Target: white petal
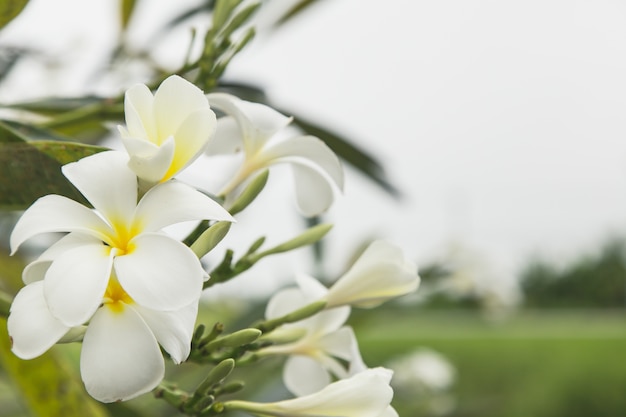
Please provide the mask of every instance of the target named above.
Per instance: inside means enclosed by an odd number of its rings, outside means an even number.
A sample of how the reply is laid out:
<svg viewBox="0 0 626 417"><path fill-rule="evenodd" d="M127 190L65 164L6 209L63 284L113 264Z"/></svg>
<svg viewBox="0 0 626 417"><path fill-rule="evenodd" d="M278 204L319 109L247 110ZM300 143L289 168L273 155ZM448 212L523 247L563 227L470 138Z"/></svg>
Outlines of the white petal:
<svg viewBox="0 0 626 417"><path fill-rule="evenodd" d="M331 287L327 296L328 307L349 304L360 307L369 308L377 306L389 299L415 291L420 281L415 264L405 259L400 248L383 241L374 241L365 251L348 271Z"/></svg>
<svg viewBox="0 0 626 417"><path fill-rule="evenodd" d="M310 302L321 299L327 294L328 290L320 281L308 275L300 273L296 277L296 281L300 289Z"/></svg>
<svg viewBox="0 0 626 417"><path fill-rule="evenodd" d="M192 304L179 310L165 312L148 309L137 305L132 306L141 316L154 334L159 343L171 357L174 362L178 364L184 361L188 357L191 346L191 340L194 330L198 307L198 302L193 302Z"/></svg>
<svg viewBox="0 0 626 417"><path fill-rule="evenodd" d="M316 393L294 399L265 404L257 407L257 409L284 413L290 416L359 417L378 417L387 409L393 396L393 392L389 385L391 373L383 368L376 368L367 370L352 377L332 383Z"/></svg>
<svg viewBox="0 0 626 417"><path fill-rule="evenodd" d="M175 147L174 139L171 137L167 139L159 146L145 140L122 136L122 141L130 157L128 164L129 168L140 178L152 183L157 183L164 177L170 166L174 157Z"/></svg>
<svg viewBox="0 0 626 417"><path fill-rule="evenodd" d="M210 140L206 150L207 155L215 155L232 154L243 150L243 142L242 133L236 120L232 117L228 116L217 119L215 136Z"/></svg>
<svg viewBox="0 0 626 417"><path fill-rule="evenodd" d="M7 323L8 333L12 340L12 351L19 357L23 359L31 359L40 355L46 351L53 345L70 329L53 317L48 309L43 293L43 282L39 281L26 286L19 291L13 301Z"/></svg>
<svg viewBox="0 0 626 417"><path fill-rule="evenodd" d="M68 234L55 243L42 253L37 259L26 266L22 274L22 279L25 284L29 284L43 279L52 261L60 255L69 250L82 246L92 244L98 244L102 242L92 236L76 232Z"/></svg>
<svg viewBox="0 0 626 417"><path fill-rule="evenodd" d="M393 407L389 406L379 417L399 417L398 413L396 411Z"/></svg>
<svg viewBox="0 0 626 417"><path fill-rule="evenodd" d="M330 207L334 199L333 191L327 178L317 170L306 165L298 164L293 163L292 168L294 175L298 207L302 214L308 217L319 215Z"/></svg>
<svg viewBox="0 0 626 417"><path fill-rule="evenodd" d="M186 221L207 219L216 220L235 221L233 217L221 206L209 197L190 187L177 181L168 181L150 189L138 204L134 218L134 226L139 230L150 232L159 230L166 226Z"/></svg>
<svg viewBox="0 0 626 417"><path fill-rule="evenodd" d="M333 332L340 328L346 321L350 314L350 306L343 306L325 310L299 323L303 323L312 332L318 335Z"/></svg>
<svg viewBox="0 0 626 417"><path fill-rule="evenodd" d="M360 360L360 354L358 350L358 344L353 329L350 327L346 326L327 334L320 338L318 345L322 350L332 356L348 361L352 361L357 355Z"/></svg>
<svg viewBox="0 0 626 417"><path fill-rule="evenodd" d="M114 261L114 267L121 286L136 303L144 307L161 311L170 311L180 309L199 299L202 288L205 272L195 254L184 244L164 235L150 233L138 236L129 243L135 247L130 254L116 257Z"/></svg>
<svg viewBox="0 0 626 417"><path fill-rule="evenodd" d="M242 100L232 95L224 93L212 93L207 96L211 105L231 116L236 120L242 132L242 137L246 154L253 155L265 144L270 137L290 123L291 118L285 116L268 106L259 103L255 103Z"/></svg>
<svg viewBox="0 0 626 417"><path fill-rule="evenodd" d="M268 302L266 307L265 316L268 319L276 318L292 312L306 305L307 301L303 293L297 288L289 288L280 291L273 295Z"/></svg>
<svg viewBox="0 0 626 417"><path fill-rule="evenodd" d="M337 156L323 141L316 137L312 136L300 136L274 144L265 148L263 152L268 157L274 159L283 159L287 161L293 161L299 159L310 162L316 165L331 178L338 187L342 190L344 181L343 174L343 170Z"/></svg>
<svg viewBox="0 0 626 417"><path fill-rule="evenodd" d="M329 373L322 367L320 363L310 357L297 355L288 357L283 369L283 380L285 385L290 392L299 397L311 394L320 390L329 384L331 380Z"/></svg>
<svg viewBox="0 0 626 417"><path fill-rule="evenodd" d="M105 233L111 233L110 227L96 214L86 207L68 198L56 195L48 195L39 199L27 209L18 221L11 234L10 245L13 254L23 242L36 235L51 232L69 232L76 231L83 232L106 240Z"/></svg>
<svg viewBox="0 0 626 417"><path fill-rule="evenodd" d="M100 243L83 246L69 250L56 258L47 271L44 281L44 292L49 309L55 317L68 326L75 326L83 324L89 320L101 303L104 296L111 272L114 251Z"/></svg>
<svg viewBox="0 0 626 417"><path fill-rule="evenodd" d="M174 158L168 172L162 180L169 179L186 167L203 153L209 141L215 133L216 125L216 118L214 113L208 107L191 112L174 133L175 143L176 144Z"/></svg>
<svg viewBox="0 0 626 417"><path fill-rule="evenodd" d="M128 156L125 152L115 151L109 151L96 154L66 165L62 167L63 174L73 183L98 212L108 219L115 221L129 220L137 201L137 183L136 176L132 170L128 168Z"/></svg>
<svg viewBox="0 0 626 417"><path fill-rule="evenodd" d="M157 138L156 126L153 111L154 98L149 88L142 84L137 84L126 91L124 103L125 119L129 136L147 141Z"/></svg>
<svg viewBox="0 0 626 417"><path fill-rule="evenodd" d="M209 109L209 104L205 95L198 87L177 75L172 75L162 82L155 93L154 102L154 113L159 135L162 139L166 137L174 135L190 113L199 109Z"/></svg>
<svg viewBox="0 0 626 417"><path fill-rule="evenodd" d="M123 305L122 311L110 309L106 305L95 313L84 337L80 360L81 375L89 395L102 402L110 402L127 400L150 391L158 385L164 374L164 363L156 338L136 311Z"/></svg>

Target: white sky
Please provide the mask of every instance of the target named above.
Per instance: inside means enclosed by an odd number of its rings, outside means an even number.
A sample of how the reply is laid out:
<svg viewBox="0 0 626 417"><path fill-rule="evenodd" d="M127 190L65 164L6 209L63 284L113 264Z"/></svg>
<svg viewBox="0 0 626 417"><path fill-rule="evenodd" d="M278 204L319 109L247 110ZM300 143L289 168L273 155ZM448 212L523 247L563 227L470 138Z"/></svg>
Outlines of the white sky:
<svg viewBox="0 0 626 417"><path fill-rule="evenodd" d="M336 225L330 237L331 260L340 263L359 240L378 235L405 247L407 255L423 263L435 258L452 242L460 242L483 254L498 269L509 273L517 270L533 253L561 261L592 250L609 235L626 235L626 3L616 1L528 0L524 1L468 0L427 1L423 0L326 0L270 36L261 36L234 62L228 73L231 78L257 82L265 87L274 101L350 136L383 161L393 182L407 195L404 201L394 201L348 169L347 189L327 215ZM107 46L115 29L115 11L110 0L48 2L33 0L23 16L0 34L0 43L27 42L60 54L70 53L78 66L85 66ZM43 79L34 74L16 79L0 97L42 95L57 91L70 92L84 86L85 78L75 77L70 84L61 84L63 73L59 71L58 80ZM298 223L288 199L284 205L275 192L265 197L267 219L259 223L258 214L241 219L252 237L273 221ZM184 53L186 32L158 55L164 59L179 58ZM143 2L141 12L155 16L173 3ZM146 31L138 25L131 32L140 42ZM156 25L154 16L144 21Z"/></svg>

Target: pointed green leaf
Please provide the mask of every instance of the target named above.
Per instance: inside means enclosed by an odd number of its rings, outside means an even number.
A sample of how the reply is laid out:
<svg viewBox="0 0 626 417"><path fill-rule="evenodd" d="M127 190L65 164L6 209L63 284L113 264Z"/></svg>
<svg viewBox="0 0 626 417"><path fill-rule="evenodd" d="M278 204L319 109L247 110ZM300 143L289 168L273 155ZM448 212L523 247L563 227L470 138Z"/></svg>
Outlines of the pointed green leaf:
<svg viewBox="0 0 626 417"><path fill-rule="evenodd" d="M126 29L130 20L136 4L136 0L121 0L121 26L123 30Z"/></svg>
<svg viewBox="0 0 626 417"><path fill-rule="evenodd" d="M294 4L290 9L289 9L278 19L274 25L277 27L285 23L290 20L304 11L310 6L317 2L317 0L302 0Z"/></svg>
<svg viewBox="0 0 626 417"><path fill-rule="evenodd" d="M19 15L24 8L28 2L28 0L4 0L0 2L0 28L4 27L12 20Z"/></svg>

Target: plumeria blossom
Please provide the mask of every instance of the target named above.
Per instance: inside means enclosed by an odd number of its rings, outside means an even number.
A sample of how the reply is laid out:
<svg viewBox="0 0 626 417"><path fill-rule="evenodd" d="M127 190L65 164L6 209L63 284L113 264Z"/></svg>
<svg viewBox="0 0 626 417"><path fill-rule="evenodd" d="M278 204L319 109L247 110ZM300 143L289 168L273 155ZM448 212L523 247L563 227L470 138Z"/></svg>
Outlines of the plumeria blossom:
<svg viewBox="0 0 626 417"><path fill-rule="evenodd" d="M84 335L80 361L81 376L90 395L102 402L110 402L129 399L152 390L162 379L164 374L164 363L159 344L167 351L175 363L183 362L189 354L192 335L199 303L195 301L182 308L171 311L160 311L144 307L134 302L122 288L114 275L110 280L100 306L90 319L87 328L81 331ZM68 326L54 316L48 307L45 295L44 267L31 274L31 278L36 280L20 290L13 301L7 325L12 341L12 350L19 358L28 359L39 356L67 335L81 328Z"/></svg>
<svg viewBox="0 0 626 417"><path fill-rule="evenodd" d="M287 163L291 165L295 180L298 207L305 216L313 216L325 211L331 204L334 198L333 186L343 189L343 172L338 158L323 141L313 136L298 136L284 140L276 140L277 134L284 130L292 119L263 104L245 101L227 93L212 93L207 96L212 106L225 113L226 117L218 118L218 125L215 139L211 141L207 149L208 155L229 154L241 151L244 157L243 163L233 178L218 194L228 196L255 173L274 164Z"/></svg>
<svg viewBox="0 0 626 417"><path fill-rule="evenodd" d="M325 297L328 308L345 305L367 308L375 307L390 299L415 291L419 285L420 281L416 265L409 260L405 258L400 248L390 243L383 241L374 241L366 249L349 270L332 285Z"/></svg>
<svg viewBox="0 0 626 417"><path fill-rule="evenodd" d="M261 356L274 354L289 355L283 370L283 379L286 386L293 394L300 396L311 394L331 383L331 375L340 380L366 369L361 357L353 330L348 326L343 326L350 313L350 307L346 306L324 311L304 320L284 326L274 331L276 333L292 332L296 329L305 331L304 335L295 342L271 346L256 352ZM283 316L327 295L327 289L312 277L302 275L297 278L298 288L289 288L276 293L267 304L266 318L270 319Z"/></svg>
<svg viewBox="0 0 626 417"><path fill-rule="evenodd" d="M72 327L83 324L92 317L101 304L112 274L116 276L122 289L135 302L145 308L163 311L179 310L198 300L206 274L194 253L185 245L160 231L163 227L183 221L209 219L233 221L232 217L218 204L205 195L177 181L169 181L151 188L137 204L137 176L127 167L128 156L121 152L111 151L97 154L62 167L63 174L73 183L94 208L90 209L68 198L56 195L47 195L36 201L21 217L13 230L10 241L13 253L25 241L36 235L48 232L71 232L66 238L59 241L30 268L26 269L23 277L26 283L34 282L39 270L45 270L43 289L47 305L52 315L66 326Z"/></svg>
<svg viewBox="0 0 626 417"><path fill-rule="evenodd" d="M130 156L129 165L139 178L150 184L166 181L171 178L201 155L215 132L216 126L216 116L210 108L207 98L201 90L191 83L176 75L172 75L162 82L154 96L146 85L138 84L126 91L124 104L126 127L119 127L123 143Z"/></svg>
<svg viewBox="0 0 626 417"><path fill-rule="evenodd" d="M366 370L349 378L335 382L312 394L292 399L270 403L256 403L244 401L232 401L224 404L227 409L237 409L247 411L260 416L287 417L390 417L398 415L390 406L394 391L389 386L392 374L390 370L378 367Z"/></svg>

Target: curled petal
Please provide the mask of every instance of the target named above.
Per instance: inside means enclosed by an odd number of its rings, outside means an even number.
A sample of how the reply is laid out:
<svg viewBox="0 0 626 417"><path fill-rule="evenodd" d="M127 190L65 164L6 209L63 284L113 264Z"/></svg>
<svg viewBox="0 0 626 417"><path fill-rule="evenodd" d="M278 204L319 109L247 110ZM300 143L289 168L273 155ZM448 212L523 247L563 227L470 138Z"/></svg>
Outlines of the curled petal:
<svg viewBox="0 0 626 417"><path fill-rule="evenodd" d="M129 219L136 205L137 197L137 182L135 174L128 166L128 154L118 151L106 151L84 158L76 162L70 163L62 167L63 174L73 183L98 212L108 219Z"/></svg>
<svg viewBox="0 0 626 417"><path fill-rule="evenodd" d="M166 226L186 221L208 219L214 220L235 221L233 217L221 206L209 197L182 183L175 181L169 181L158 185L149 190L139 203L134 216L134 223L135 227L145 232L150 232L159 230Z"/></svg>
<svg viewBox="0 0 626 417"><path fill-rule="evenodd" d="M43 282L39 281L28 285L20 290L13 300L7 324L8 332L12 340L12 351L19 357L23 359L31 359L42 354L58 341L70 328L58 320L50 313L44 297Z"/></svg>
<svg viewBox="0 0 626 417"><path fill-rule="evenodd" d="M322 416L327 417L380 417L388 407L394 394L389 384L391 377L391 371L381 368L372 368L351 377L328 385L321 390L312 394L288 400L264 404L239 402L245 405L244 409L258 412L264 415L298 417Z"/></svg>
<svg viewBox="0 0 626 417"><path fill-rule="evenodd" d="M149 391L156 387L164 376L164 362L156 339L150 329L135 310L122 304L111 309L106 304L96 312L85 334L80 359L81 376L90 395L99 401L110 402L127 400Z"/></svg>
<svg viewBox="0 0 626 417"><path fill-rule="evenodd" d="M400 249L392 244L381 241L375 241L368 247L346 274L341 277L329 290L327 297L327 308L349 304L355 306L367 308L375 307L388 300L411 292L416 290L420 281L415 264L404 258Z"/></svg>
<svg viewBox="0 0 626 417"><path fill-rule="evenodd" d="M313 164L317 166L332 179L339 189L342 189L344 181L342 168L339 160L335 153L319 138L312 136L301 136L280 142L266 148L264 152L267 158L279 160L284 160L288 162L296 162L300 160Z"/></svg>
<svg viewBox="0 0 626 417"><path fill-rule="evenodd" d="M160 311L170 311L180 309L199 299L202 288L205 273L197 257L187 246L167 236L154 233L146 233L136 237L129 243L135 247L131 252L123 256L118 256L114 261L114 267L119 281L122 287L135 302L143 307Z"/></svg>
<svg viewBox="0 0 626 417"><path fill-rule="evenodd" d="M148 309L137 305L133 306L153 332L158 342L168 353L174 362L178 364L184 361L188 357L191 346L191 339L193 334L195 322L197 316L198 302L194 302L188 306L178 310L165 312Z"/></svg>
<svg viewBox="0 0 626 417"><path fill-rule="evenodd" d="M54 260L48 269L44 281L44 292L48 306L53 316L68 326L75 326L80 325L88 321L101 303L109 280L112 266L114 251L103 244L99 243L78 247L65 252Z"/></svg>
<svg viewBox="0 0 626 417"><path fill-rule="evenodd" d="M334 200L334 196L332 188L326 177L319 172L320 171L303 164L292 164L292 168L295 180L298 207L302 214L308 217L316 216L328 209Z"/></svg>
<svg viewBox="0 0 626 417"><path fill-rule="evenodd" d="M213 138L210 140L206 150L207 155L227 155L242 151L243 141L241 130L235 119L229 116L218 118L216 125L216 132Z"/></svg>
<svg viewBox="0 0 626 417"><path fill-rule="evenodd" d="M295 355L289 357L286 362L283 369L283 380L285 385L290 392L299 397L311 394L320 390L329 384L331 381L330 375L320 363L312 358L305 356Z"/></svg>
<svg viewBox="0 0 626 417"><path fill-rule="evenodd" d="M173 160L168 171L162 180L169 179L179 172L200 156L205 149L209 141L215 133L216 125L216 118L214 113L207 106L189 114L176 131L174 135L176 146Z"/></svg>
<svg viewBox="0 0 626 417"><path fill-rule="evenodd" d="M112 233L111 228L94 212L82 205L68 198L56 195L47 195L39 199L24 212L12 232L9 243L13 254L23 242L32 237L43 233L56 232L82 232L106 240L106 234Z"/></svg>
<svg viewBox="0 0 626 417"><path fill-rule="evenodd" d="M122 141L130 157L128 164L129 168L140 178L151 183L157 183L165 176L174 158L175 148L175 143L173 137L169 137L161 145L156 145L149 141L132 137L126 137L122 134Z"/></svg>
<svg viewBox="0 0 626 417"><path fill-rule="evenodd" d="M125 119L128 130L127 135L123 134L122 136L127 136L146 141L150 141L150 138L157 138L156 125L153 112L154 98L150 90L146 85L140 84L136 84L127 90L125 94L124 106L125 114Z"/></svg>
<svg viewBox="0 0 626 417"><path fill-rule="evenodd" d="M245 101L226 93L212 93L207 95L211 105L231 116L236 120L241 130L243 139L245 152L250 156L254 155L258 150L264 146L268 139L291 122L291 118L285 116L268 106L262 104Z"/></svg>

